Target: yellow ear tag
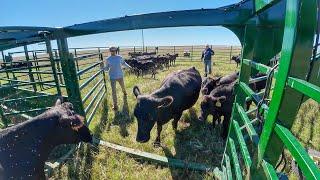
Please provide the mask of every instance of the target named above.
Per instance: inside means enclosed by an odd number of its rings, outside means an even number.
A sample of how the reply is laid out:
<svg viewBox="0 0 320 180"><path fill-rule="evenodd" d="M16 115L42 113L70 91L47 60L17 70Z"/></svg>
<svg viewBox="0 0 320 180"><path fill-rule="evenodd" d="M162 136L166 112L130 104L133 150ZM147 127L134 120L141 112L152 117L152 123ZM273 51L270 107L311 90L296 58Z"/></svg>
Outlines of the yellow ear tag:
<svg viewBox="0 0 320 180"><path fill-rule="evenodd" d="M216 103L216 107L221 107L222 106L220 102L221 101L217 101Z"/></svg>

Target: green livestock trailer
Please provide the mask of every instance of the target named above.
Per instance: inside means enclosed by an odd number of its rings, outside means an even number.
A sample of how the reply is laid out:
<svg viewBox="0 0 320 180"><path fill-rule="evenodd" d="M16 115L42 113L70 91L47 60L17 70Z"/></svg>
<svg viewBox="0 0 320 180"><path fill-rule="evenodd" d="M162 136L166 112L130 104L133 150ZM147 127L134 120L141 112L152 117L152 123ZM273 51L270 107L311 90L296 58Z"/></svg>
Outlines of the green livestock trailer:
<svg viewBox="0 0 320 180"><path fill-rule="evenodd" d="M41 27L0 27L0 51L23 46L27 63L25 67L15 68L12 62L3 62L11 68L3 67L0 71L2 73L0 91L1 96L18 91L18 95L2 99L0 103L0 111L3 128L11 124L9 116L19 116L29 117L46 110L49 103L28 110L22 109L18 110L5 105L23 100L31 100L53 96L63 96L75 105L75 109L79 114L84 115L89 123L106 92L105 78L99 67L102 57L101 53L73 57L69 52L67 38L92 34L139 29L191 26L222 26L232 31L238 38L242 46L242 55L240 77L235 89L235 97L226 145L221 166L214 169L215 176L219 179L278 179L280 175L276 167L283 151L287 149L295 160L306 179L320 179L320 170L290 130L301 104L310 98L320 103L320 64L318 51L319 41L320 4L319 0L244 0L239 3L214 9L204 9L164 12L136 15L78 24L61 28ZM30 59L27 45L45 41L47 58L42 59ZM250 78L259 72L267 74L267 85L263 93L256 93L248 86L249 82L262 80ZM96 62L83 69L79 68L78 61L88 57L96 57ZM98 84L82 95L81 90L94 80ZM246 100L252 100L256 107L248 111L244 108ZM80 76L91 70L95 70L94 75L84 79ZM57 40L58 49L54 50L51 47L51 40ZM55 88L54 94L41 92L46 88ZM52 74L53 79L47 81L42 78L46 74ZM17 80L17 77L24 71L25 80ZM280 57L276 63L270 63L271 58ZM33 89L25 89L21 87L31 85ZM34 103L28 103L24 106L33 107ZM27 62L36 63L32 65ZM85 103L90 99L90 103Z"/></svg>

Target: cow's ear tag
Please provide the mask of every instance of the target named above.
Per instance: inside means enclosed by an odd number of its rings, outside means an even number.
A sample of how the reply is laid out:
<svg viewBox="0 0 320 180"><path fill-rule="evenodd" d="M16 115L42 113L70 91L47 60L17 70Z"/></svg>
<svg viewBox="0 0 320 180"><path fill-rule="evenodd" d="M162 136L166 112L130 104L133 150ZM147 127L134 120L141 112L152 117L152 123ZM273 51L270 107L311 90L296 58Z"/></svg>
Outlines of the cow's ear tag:
<svg viewBox="0 0 320 180"><path fill-rule="evenodd" d="M216 103L216 107L221 107L222 106L220 101L217 101Z"/></svg>

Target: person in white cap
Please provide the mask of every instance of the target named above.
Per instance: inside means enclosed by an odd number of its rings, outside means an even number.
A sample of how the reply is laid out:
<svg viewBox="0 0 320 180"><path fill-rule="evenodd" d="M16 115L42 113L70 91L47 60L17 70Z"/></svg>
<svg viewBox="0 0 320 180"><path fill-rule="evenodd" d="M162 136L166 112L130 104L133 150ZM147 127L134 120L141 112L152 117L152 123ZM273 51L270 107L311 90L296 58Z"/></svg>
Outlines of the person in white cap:
<svg viewBox="0 0 320 180"><path fill-rule="evenodd" d="M117 81L120 85L124 96L126 96L127 95L125 87L123 78L124 76L121 66L124 66L128 68L131 68L131 66L127 64L121 56L116 54L117 48L115 47L110 47L109 50L111 54L111 56L107 57L105 61L104 62L104 70L106 70L109 72L109 76L111 84L112 93L113 105L113 110L117 111L118 109L117 97L116 90L116 83Z"/></svg>

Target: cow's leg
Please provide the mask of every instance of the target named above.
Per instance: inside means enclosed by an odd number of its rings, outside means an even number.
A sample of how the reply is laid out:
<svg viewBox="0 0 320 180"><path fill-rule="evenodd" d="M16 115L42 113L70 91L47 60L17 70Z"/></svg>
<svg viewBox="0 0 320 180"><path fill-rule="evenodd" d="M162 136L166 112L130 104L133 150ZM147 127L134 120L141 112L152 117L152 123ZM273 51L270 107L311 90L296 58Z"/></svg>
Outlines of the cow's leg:
<svg viewBox="0 0 320 180"><path fill-rule="evenodd" d="M212 124L212 129L216 128L215 127L216 122L218 121L219 124L219 122L220 116L216 114L213 114L212 117L213 117Z"/></svg>
<svg viewBox="0 0 320 180"><path fill-rule="evenodd" d="M222 138L226 139L228 134L228 129L231 116L230 114L224 114L223 126L222 135L221 134Z"/></svg>
<svg viewBox="0 0 320 180"><path fill-rule="evenodd" d="M172 122L173 129L176 131L177 130L178 122L180 119L182 115L182 111L181 113L179 113L175 115L174 116L174 120Z"/></svg>
<svg viewBox="0 0 320 180"><path fill-rule="evenodd" d="M157 124L157 135L156 139L154 143L154 147L160 147L161 145L161 139L160 139L162 128L162 124L158 123Z"/></svg>
<svg viewBox="0 0 320 180"><path fill-rule="evenodd" d="M246 110L248 111L249 110L252 103L252 100L248 100L246 103Z"/></svg>

